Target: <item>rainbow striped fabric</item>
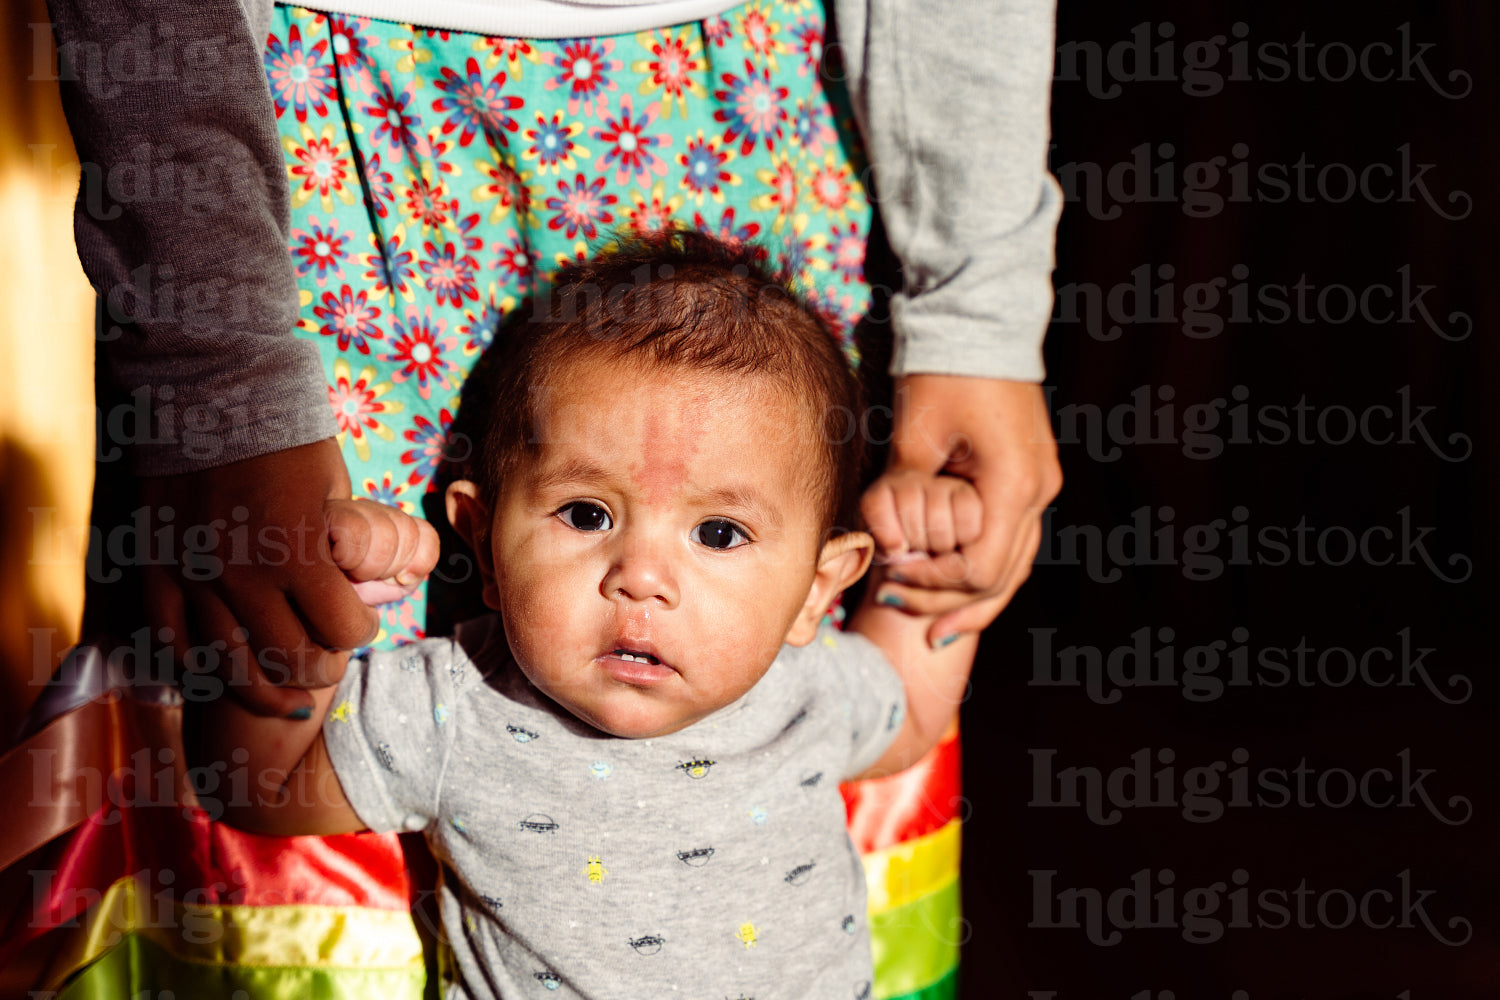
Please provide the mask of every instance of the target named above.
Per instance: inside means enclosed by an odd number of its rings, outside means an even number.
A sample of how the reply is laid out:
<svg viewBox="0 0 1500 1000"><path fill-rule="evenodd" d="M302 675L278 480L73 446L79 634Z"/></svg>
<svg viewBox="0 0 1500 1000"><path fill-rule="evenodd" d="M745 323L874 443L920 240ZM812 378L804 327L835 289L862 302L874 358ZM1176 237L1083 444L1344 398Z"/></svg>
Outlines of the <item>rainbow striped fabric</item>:
<svg viewBox="0 0 1500 1000"><path fill-rule="evenodd" d="M0 993L19 996L29 989L59 1000L152 996L270 1000L313 997L358 1000L420 999L425 985L423 945L409 911L430 890L431 866L417 864L426 876L414 878L402 839L390 834L268 839L213 823L203 810L178 803L182 780L177 708L143 704L112 694L67 714L0 759L0 784L17 793L23 828L60 806L87 811L81 823L7 867L0 889L11 903L0 944ZM892 778L845 786L850 832L865 861L876 972L874 995L882 1000L944 1000L955 996L959 938L959 743L953 730L920 765ZM95 747L67 761L57 751L82 742ZM69 739L84 729L110 734L105 741Z"/></svg>

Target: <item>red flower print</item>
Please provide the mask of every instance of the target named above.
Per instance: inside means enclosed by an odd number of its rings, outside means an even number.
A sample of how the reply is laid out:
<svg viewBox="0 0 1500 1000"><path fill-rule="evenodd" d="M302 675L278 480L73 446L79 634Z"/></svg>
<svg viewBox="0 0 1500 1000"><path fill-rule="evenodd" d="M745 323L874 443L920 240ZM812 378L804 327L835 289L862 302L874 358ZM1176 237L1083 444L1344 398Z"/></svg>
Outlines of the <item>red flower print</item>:
<svg viewBox="0 0 1500 1000"><path fill-rule="evenodd" d="M585 240L592 240L597 234L597 224L610 224L615 219L607 207L618 202L617 196L603 191L607 179L600 177L591 183L580 172L571 187L564 181L557 182L561 197L549 197L544 207L557 213L547 224L551 230L564 229L568 239L573 239L581 232Z"/></svg>
<svg viewBox="0 0 1500 1000"><path fill-rule="evenodd" d="M498 245L492 248L497 253L490 266L499 270L502 283L513 287L517 295L524 295L529 291L536 274L538 263L536 256L525 244L520 234L513 233L510 242L502 247Z"/></svg>
<svg viewBox="0 0 1500 1000"><path fill-rule="evenodd" d="M344 247L350 238L349 234L339 232L339 221L331 218L326 226L320 224L315 216L309 216L310 230L293 230L292 235L292 249L298 276L303 277L313 273L317 286L322 287L331 278L342 277L342 262L346 255Z"/></svg>
<svg viewBox="0 0 1500 1000"><path fill-rule="evenodd" d="M788 88L772 86L768 67L757 71L748 59L745 63L746 76L742 79L726 73L722 77L726 89L715 91L715 98L728 106L715 110L714 119L727 125L723 140L730 145L739 140L741 155L747 155L758 141L764 141L767 151L772 150L782 131L782 124L788 115L782 104L789 94Z"/></svg>
<svg viewBox="0 0 1500 1000"><path fill-rule="evenodd" d="M866 239L853 222L843 229L837 225L830 226L831 235L830 247L833 266L845 283L859 280L863 276L866 248Z"/></svg>
<svg viewBox="0 0 1500 1000"><path fill-rule="evenodd" d="M666 134L651 135L646 132L657 116L658 106L653 103L646 106L639 115L635 115L631 96L621 97L619 116L605 120L603 125L590 129L590 137L606 145L599 163L600 169L606 171L612 166L616 166L615 183L623 186L633 177L643 188L651 183L653 174L660 178L667 174L667 163L653 151L671 146L671 136Z"/></svg>
<svg viewBox="0 0 1500 1000"><path fill-rule="evenodd" d="M428 258L418 264L426 277L425 288L434 293L439 306L450 304L455 307L461 307L465 299L478 300L478 293L473 275L479 264L473 257L461 251L451 242L445 243L440 249L430 241L423 245Z"/></svg>
<svg viewBox="0 0 1500 1000"><path fill-rule="evenodd" d="M499 73L487 82L483 78L477 61L471 57L467 61L464 76L446 66L441 69L441 79L435 82L435 87L445 95L433 102L433 109L448 115L441 126L444 135L457 131L461 132L457 143L462 147L468 146L476 134L483 133L493 141L500 141L503 132L515 132L519 125L506 112L522 107L522 97L502 92L506 82L505 73Z"/></svg>
<svg viewBox="0 0 1500 1000"><path fill-rule="evenodd" d="M403 437L415 446L402 454L399 460L404 464L415 465L408 478L409 483L416 484L429 479L434 475L443 458L452 421L452 414L444 407L439 413L437 425L432 423L419 413L414 418L414 427L403 432Z"/></svg>
<svg viewBox="0 0 1500 1000"><path fill-rule="evenodd" d="M339 351L347 352L351 345L361 354L369 354L369 340L381 339L383 335L376 322L381 314L381 309L368 302L366 290L361 290L356 295L348 285L343 285L337 296L332 291L324 293L322 304L314 307L314 314L322 323L319 332L326 336L336 336Z"/></svg>
<svg viewBox="0 0 1500 1000"><path fill-rule="evenodd" d="M544 83L547 90L566 88L568 92L568 114L591 116L607 105L606 93L618 90L618 85L610 75L623 67L623 61L610 58L615 42L611 39L574 39L561 42L561 52L549 52L544 59L559 72Z"/></svg>
<svg viewBox="0 0 1500 1000"><path fill-rule="evenodd" d="M457 370L456 365L444 355L458 344L456 337L446 336L446 320L432 318L432 306L426 306L425 313L413 305L407 307L404 319L393 319L395 336L390 353L381 355L379 360L397 364L403 367L392 375L393 382L400 384L415 376L419 395L424 399L430 398L432 384L451 389L448 374Z"/></svg>

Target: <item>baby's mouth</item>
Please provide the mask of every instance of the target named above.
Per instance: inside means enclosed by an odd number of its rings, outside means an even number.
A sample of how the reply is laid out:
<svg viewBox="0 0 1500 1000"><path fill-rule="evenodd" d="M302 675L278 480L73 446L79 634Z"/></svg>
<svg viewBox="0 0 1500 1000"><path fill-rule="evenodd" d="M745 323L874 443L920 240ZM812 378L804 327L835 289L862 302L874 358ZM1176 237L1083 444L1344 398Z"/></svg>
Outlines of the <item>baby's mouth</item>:
<svg viewBox="0 0 1500 1000"><path fill-rule="evenodd" d="M622 648L618 648L612 651L611 655L630 662L637 662L660 666L661 662L657 657L648 653Z"/></svg>
<svg viewBox="0 0 1500 1000"><path fill-rule="evenodd" d="M617 639L626 639L630 644L615 647L600 658L601 664L616 681L638 686L650 686L664 681L675 675L675 668L658 656L654 644L642 638L617 636Z"/></svg>

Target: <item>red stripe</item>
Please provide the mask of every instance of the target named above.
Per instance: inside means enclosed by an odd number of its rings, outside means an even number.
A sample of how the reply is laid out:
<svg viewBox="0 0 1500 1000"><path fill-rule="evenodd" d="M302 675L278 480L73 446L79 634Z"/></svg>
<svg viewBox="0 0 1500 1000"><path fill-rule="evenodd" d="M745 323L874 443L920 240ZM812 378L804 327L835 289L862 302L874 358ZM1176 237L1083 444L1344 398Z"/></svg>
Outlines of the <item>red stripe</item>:
<svg viewBox="0 0 1500 1000"><path fill-rule="evenodd" d="M334 836L281 838L258 836L204 821L211 829L217 872L236 888L224 901L244 905L306 904L367 907L403 911L409 908L410 888L402 847L396 834L354 834Z"/></svg>
<svg viewBox="0 0 1500 1000"><path fill-rule="evenodd" d="M957 730L951 730L926 757L907 770L890 777L842 785L850 835L856 848L864 854L932 833L957 816L961 807L961 754Z"/></svg>
<svg viewBox="0 0 1500 1000"><path fill-rule="evenodd" d="M85 823L43 851L44 864L30 863L31 879L22 886L26 898L11 910L0 952L0 967L19 949L84 914L118 880L134 876L153 897L205 904L264 905L302 904L408 910L411 891L401 844L395 833L286 838L256 836L209 821L205 812L170 806L110 806L93 813Z"/></svg>

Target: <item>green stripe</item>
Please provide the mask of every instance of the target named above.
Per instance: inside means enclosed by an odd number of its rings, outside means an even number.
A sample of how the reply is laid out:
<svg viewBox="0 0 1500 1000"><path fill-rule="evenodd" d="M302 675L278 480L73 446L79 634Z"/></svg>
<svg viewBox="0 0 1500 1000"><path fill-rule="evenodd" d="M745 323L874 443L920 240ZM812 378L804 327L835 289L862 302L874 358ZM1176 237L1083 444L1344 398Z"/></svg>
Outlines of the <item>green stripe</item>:
<svg viewBox="0 0 1500 1000"><path fill-rule="evenodd" d="M238 989L256 1000L423 1000L424 973L420 968L404 970L369 970L346 968L276 967L186 963L147 939L131 934L68 982L56 996L57 1000L116 1000L144 995L154 998L169 989L179 998L232 997Z"/></svg>
<svg viewBox="0 0 1500 1000"><path fill-rule="evenodd" d="M958 880L954 878L944 886L921 898L870 917L875 973L875 996L881 1000L918 996L928 1000L926 990L935 988L954 975L958 963L960 945L967 931L961 912ZM940 992L932 997L950 995Z"/></svg>
<svg viewBox="0 0 1500 1000"><path fill-rule="evenodd" d="M894 997L882 997L882 1000L956 1000L958 993L958 969L954 968L936 982L919 990Z"/></svg>

